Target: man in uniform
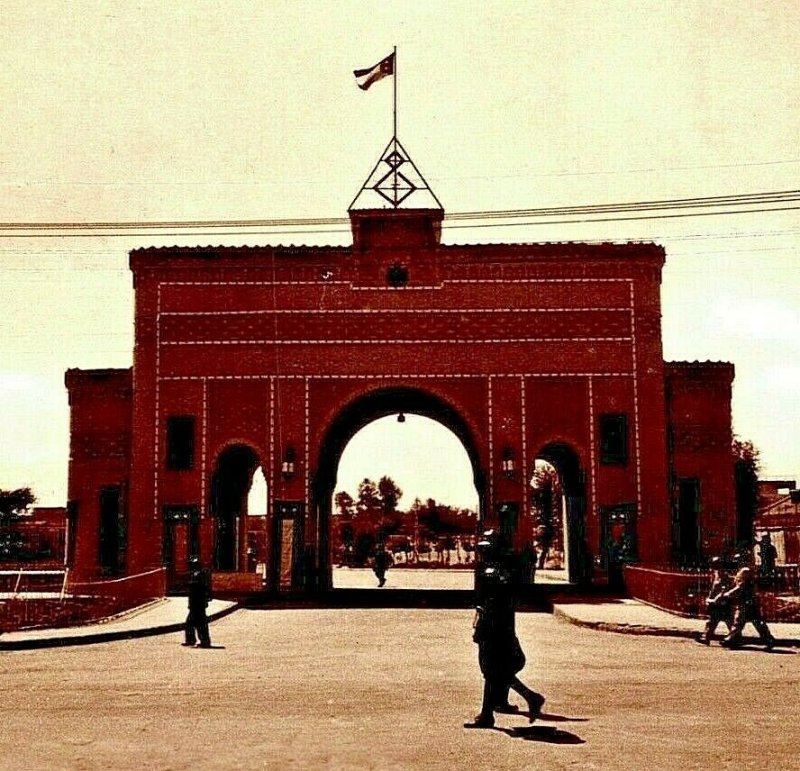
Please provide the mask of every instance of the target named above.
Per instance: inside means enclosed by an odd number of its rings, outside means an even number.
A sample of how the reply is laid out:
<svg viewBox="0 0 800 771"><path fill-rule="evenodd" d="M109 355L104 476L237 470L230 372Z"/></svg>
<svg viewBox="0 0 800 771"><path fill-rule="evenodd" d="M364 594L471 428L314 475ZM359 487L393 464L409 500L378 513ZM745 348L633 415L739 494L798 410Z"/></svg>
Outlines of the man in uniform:
<svg viewBox="0 0 800 771"><path fill-rule="evenodd" d="M516 712L508 702L508 693L510 688L522 696L527 703L531 723L537 717L545 700L543 696L530 689L519 680L517 673L525 666L525 657L515 632L515 574L501 546L498 535L493 531L486 531L482 540L475 546L480 560L476 575L476 588L478 599L473 627L473 640L478 644L479 664L484 680L483 696L481 712L473 721L464 724L464 728L490 728L494 726L494 712Z"/></svg>
<svg viewBox="0 0 800 771"><path fill-rule="evenodd" d="M198 557L191 557L190 562L190 571L188 587L188 613L185 624L185 640L182 644L187 647L194 646L197 638L199 638L199 647L210 648L211 646L206 609L210 599L210 578L207 572L201 568Z"/></svg>
<svg viewBox="0 0 800 771"><path fill-rule="evenodd" d="M760 578L770 586L774 583L777 558L777 550L775 546L772 542L769 533L764 533L757 544L759 552L760 562L759 572Z"/></svg>
<svg viewBox="0 0 800 771"><path fill-rule="evenodd" d="M733 609L733 621L729 634L721 641L721 645L732 648L740 646L742 642L742 632L745 625L748 621L752 623L768 651L774 647L775 641L767 625L760 612L754 579L751 568L747 564L745 555L736 555L735 558L741 566L736 574L733 587L720 595L720 598L731 602Z"/></svg>
<svg viewBox="0 0 800 771"><path fill-rule="evenodd" d="M388 569L394 561L390 553L386 549L382 542L378 547L373 562L373 571L378 579L378 586L383 587L386 582L386 573Z"/></svg>
<svg viewBox="0 0 800 771"><path fill-rule="evenodd" d="M711 560L712 576L712 584L707 599L708 618L703 632L698 640L705 645L709 645L720 622L724 622L730 631L732 626L730 601L721 596L732 588L733 583L727 566L721 558L715 557Z"/></svg>

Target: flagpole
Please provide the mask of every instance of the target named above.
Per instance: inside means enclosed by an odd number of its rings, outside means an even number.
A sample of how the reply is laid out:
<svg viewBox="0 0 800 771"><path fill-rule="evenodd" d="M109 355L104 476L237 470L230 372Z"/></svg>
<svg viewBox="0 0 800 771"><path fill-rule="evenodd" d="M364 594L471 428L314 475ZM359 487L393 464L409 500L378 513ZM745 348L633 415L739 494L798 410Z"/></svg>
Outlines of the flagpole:
<svg viewBox="0 0 800 771"><path fill-rule="evenodd" d="M394 151L397 152L397 63L396 46L394 46L393 53L393 135ZM397 169L394 168L393 178L394 196L394 207L398 207L397 188L398 183L397 174Z"/></svg>
<svg viewBox="0 0 800 771"><path fill-rule="evenodd" d="M393 136L396 142L397 136L397 54L396 56L397 47L394 45L393 62L394 67L393 88L394 95L393 102Z"/></svg>

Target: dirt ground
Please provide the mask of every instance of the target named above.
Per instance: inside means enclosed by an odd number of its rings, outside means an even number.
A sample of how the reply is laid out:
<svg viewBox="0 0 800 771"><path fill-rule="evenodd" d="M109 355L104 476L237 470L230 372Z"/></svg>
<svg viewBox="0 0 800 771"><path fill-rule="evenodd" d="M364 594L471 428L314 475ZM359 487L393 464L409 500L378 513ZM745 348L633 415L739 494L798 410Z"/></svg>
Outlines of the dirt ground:
<svg viewBox="0 0 800 771"><path fill-rule="evenodd" d="M519 614L518 631L529 660L521 678L547 695L544 715L530 728L524 716L498 715L498 730L465 730L462 726L479 708L481 682L470 632L471 612L464 610L240 610L212 625L212 650L181 648L179 634L87 646L0 653L0 769L515 769L644 769L648 771L698 769L787 769L795 767L800 733L797 717L800 669L795 650L767 653L755 648L730 651L678 639L615 634L574 627L545 614Z"/></svg>

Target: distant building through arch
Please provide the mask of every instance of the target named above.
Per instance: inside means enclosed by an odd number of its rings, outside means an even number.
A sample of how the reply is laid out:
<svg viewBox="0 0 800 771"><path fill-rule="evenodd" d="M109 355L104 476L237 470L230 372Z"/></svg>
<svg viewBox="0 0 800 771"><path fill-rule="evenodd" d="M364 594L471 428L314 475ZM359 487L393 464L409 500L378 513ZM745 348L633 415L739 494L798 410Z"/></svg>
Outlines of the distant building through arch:
<svg viewBox="0 0 800 771"><path fill-rule="evenodd" d="M442 422L460 438L472 462L482 525L503 527L520 548L520 521L530 508L530 471L537 456L551 462L562 476L567 503L570 573L583 583L605 582L619 559L656 567L703 560L734 540L735 522L730 408L733 365L662 361L660 286L665 250L653 243L560 243L449 245L440 242L444 212L430 190L408 175L412 189L397 206L374 202L349 210L354 244L341 247L153 247L132 250L136 336L133 370L68 370L66 380L72 413L69 482L72 569L81 577L102 575L100 539L111 515L103 491L118 489L124 560L116 566L129 575L167 564L168 588L178 587L192 553L214 567L216 588L234 593L258 590L324 592L330 587L330 511L336 465L347 441L365 423L396 411L416 412ZM267 513L257 528L246 511L247 493L259 466L266 479ZM390 171L376 178L384 185L411 160L390 145L380 160ZM426 193L425 206L414 206L416 190Z"/></svg>

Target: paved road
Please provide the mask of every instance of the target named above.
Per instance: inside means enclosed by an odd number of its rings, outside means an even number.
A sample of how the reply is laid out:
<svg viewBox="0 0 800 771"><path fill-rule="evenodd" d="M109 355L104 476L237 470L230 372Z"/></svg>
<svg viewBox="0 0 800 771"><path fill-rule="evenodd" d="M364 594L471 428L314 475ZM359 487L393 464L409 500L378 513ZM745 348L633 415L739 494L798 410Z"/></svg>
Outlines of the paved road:
<svg viewBox="0 0 800 771"><path fill-rule="evenodd" d="M462 589L472 591L474 584L474 574L472 570L447 568L400 568L390 568L387 574L387 584L380 590L403 589ZM371 568L342 568L336 567L332 570L334 588L376 588L377 580ZM544 570L536 572L537 583L566 583L564 570Z"/></svg>
<svg viewBox="0 0 800 771"><path fill-rule="evenodd" d="M512 736L500 731L466 731L460 726L477 711L481 686L470 636L471 612L463 610L322 610L238 611L211 626L215 650L184 649L177 634L82 647L0 653L0 769L377 769L548 769L647 769L651 771L795 768L800 731L797 716L800 664L795 652L729 651L684 640L610 634L576 627L544 614L519 614L518 630L530 660L521 676L547 694L546 715L526 734ZM525 728L524 716L501 716L499 726Z"/></svg>

